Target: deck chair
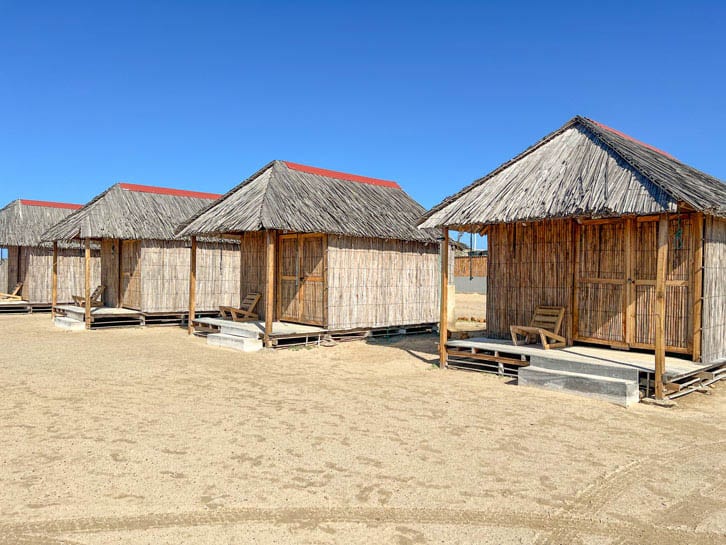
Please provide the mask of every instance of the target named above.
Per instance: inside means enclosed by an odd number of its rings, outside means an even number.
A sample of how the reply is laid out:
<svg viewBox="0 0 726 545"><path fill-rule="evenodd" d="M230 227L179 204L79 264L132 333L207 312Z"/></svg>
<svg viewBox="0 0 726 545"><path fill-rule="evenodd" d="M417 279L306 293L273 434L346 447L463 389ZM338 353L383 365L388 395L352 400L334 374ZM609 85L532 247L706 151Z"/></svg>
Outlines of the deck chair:
<svg viewBox="0 0 726 545"><path fill-rule="evenodd" d="M22 295L19 295L23 285L23 282L18 282L14 288L10 293L0 293L0 300L6 300L17 301L22 299Z"/></svg>
<svg viewBox="0 0 726 545"><path fill-rule="evenodd" d="M106 287L102 285L98 285L92 293L90 297L90 307L100 307L104 305L104 304L101 298ZM81 307L85 307L85 297L81 296L73 295L72 298L76 305Z"/></svg>
<svg viewBox="0 0 726 545"><path fill-rule="evenodd" d="M250 293L245 298L239 308L227 306L220 306L219 309L221 316L226 319L229 318L236 322L245 322L258 320L259 316L254 311L261 297L260 293Z"/></svg>
<svg viewBox="0 0 726 545"><path fill-rule="evenodd" d="M513 345L518 346L518 336L521 335L525 337L525 344L536 343L538 337L545 349L566 347L566 339L559 334L565 311L564 307L550 306L537 306L532 320L528 326L511 325L510 329ZM549 338L555 341L549 343Z"/></svg>

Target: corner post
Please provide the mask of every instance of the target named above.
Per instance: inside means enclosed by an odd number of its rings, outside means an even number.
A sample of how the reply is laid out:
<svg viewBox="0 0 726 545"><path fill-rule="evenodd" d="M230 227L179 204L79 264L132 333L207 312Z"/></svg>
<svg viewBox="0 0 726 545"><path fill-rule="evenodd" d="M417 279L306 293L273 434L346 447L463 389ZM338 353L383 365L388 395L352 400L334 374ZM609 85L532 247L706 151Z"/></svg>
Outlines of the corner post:
<svg viewBox="0 0 726 545"><path fill-rule="evenodd" d="M663 214L659 216L658 231L658 244L657 257L655 313L656 317L655 330L655 399L664 400L664 387L663 378L665 371L665 319L666 305L665 282L667 270L669 224L667 215Z"/></svg>
<svg viewBox="0 0 726 545"><path fill-rule="evenodd" d="M440 261L441 269L440 319L439 326L439 362L442 369L447 367L447 360L446 345L448 338L448 281L449 255L449 231L447 227L442 228L443 239L441 243L441 257Z"/></svg>
<svg viewBox="0 0 726 545"><path fill-rule="evenodd" d="M58 275L58 242L53 240L52 272L52 276L51 313L51 318L54 319L56 314L57 297Z"/></svg>
<svg viewBox="0 0 726 545"><path fill-rule="evenodd" d="M190 268L189 285L189 302L188 325L188 334L192 335L194 332L195 306L196 302L196 268L197 246L197 240L196 236L191 236Z"/></svg>
<svg viewBox="0 0 726 545"><path fill-rule="evenodd" d="M85 238L85 273L84 284L85 288L84 293L85 315L85 329L91 329L91 289L90 285L91 281L90 277L91 275L91 255L90 238Z"/></svg>
<svg viewBox="0 0 726 545"><path fill-rule="evenodd" d="M265 310L265 319L264 342L265 347L272 347L272 342L271 337L273 328L274 310L275 278L275 256L276 234L275 230L266 230L266 279Z"/></svg>

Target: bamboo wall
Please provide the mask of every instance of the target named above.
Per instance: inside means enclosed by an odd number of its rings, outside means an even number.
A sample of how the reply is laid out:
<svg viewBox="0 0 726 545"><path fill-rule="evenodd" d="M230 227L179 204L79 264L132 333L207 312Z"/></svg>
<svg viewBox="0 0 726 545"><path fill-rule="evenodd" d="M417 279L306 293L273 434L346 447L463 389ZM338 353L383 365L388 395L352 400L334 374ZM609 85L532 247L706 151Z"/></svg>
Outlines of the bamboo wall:
<svg viewBox="0 0 726 545"><path fill-rule="evenodd" d="M560 333L571 340L571 313L574 257L573 236L573 223L569 220L555 220L523 224L499 224L491 226L488 239L488 278L487 335L496 338L510 338L509 326L513 324L526 325L530 323L536 307L542 305L565 306L566 312Z"/></svg>
<svg viewBox="0 0 726 545"><path fill-rule="evenodd" d="M24 300L33 303L49 304L52 300L52 260L53 252L51 247L10 247L8 251L7 274L6 281L9 289L13 289L17 282L22 281L23 285L21 293ZM85 262L82 248L58 248L58 288L57 299L58 303L68 303L72 301L72 295L79 295L83 294L85 274ZM92 250L91 269L91 278L97 282L100 276L100 260L98 250Z"/></svg>
<svg viewBox="0 0 726 545"><path fill-rule="evenodd" d="M702 361L707 364L726 357L726 220L706 215L704 234L704 265L703 288L702 356Z"/></svg>
<svg viewBox="0 0 726 545"><path fill-rule="evenodd" d="M8 287L8 263L7 259L3 258L0 261L0 292L8 292L8 290L12 290L12 287Z"/></svg>
<svg viewBox="0 0 726 545"><path fill-rule="evenodd" d="M181 241L142 241L140 257L141 291L141 310L148 313L165 312L180 312L188 310L190 253L188 244ZM196 311L216 310L220 305L239 305L239 247L236 243L199 242L197 250L197 282Z"/></svg>
<svg viewBox="0 0 726 545"><path fill-rule="evenodd" d="M328 297L328 329L337 330L434 322L438 321L439 295L439 245L399 241L390 241L329 235L328 241L327 279Z"/></svg>

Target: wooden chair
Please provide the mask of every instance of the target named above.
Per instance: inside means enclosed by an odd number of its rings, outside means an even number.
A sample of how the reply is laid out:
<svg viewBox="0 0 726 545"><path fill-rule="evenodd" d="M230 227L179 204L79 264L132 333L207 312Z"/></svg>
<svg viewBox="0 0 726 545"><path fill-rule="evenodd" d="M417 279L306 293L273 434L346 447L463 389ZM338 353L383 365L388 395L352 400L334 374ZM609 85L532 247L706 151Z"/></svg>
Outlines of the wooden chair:
<svg viewBox="0 0 726 545"><path fill-rule="evenodd" d="M536 343L538 336L545 349L566 347L566 339L559 334L565 311L564 307L550 306L538 306L530 323L529 326L510 325L510 329L513 345L518 346L518 335L525 336L525 344ZM556 342L548 342L549 338Z"/></svg>
<svg viewBox="0 0 726 545"><path fill-rule="evenodd" d="M23 285L23 282L18 282L14 288L11 293L0 293L0 300L11 300L16 301L22 299L22 295L19 295Z"/></svg>
<svg viewBox="0 0 726 545"><path fill-rule="evenodd" d="M227 306L220 306L219 309L221 316L226 319L229 318L236 322L256 321L260 317L254 311L261 297L261 293L250 293L245 298L239 308Z"/></svg>
<svg viewBox="0 0 726 545"><path fill-rule="evenodd" d="M101 298L106 287L100 284L92 293L90 297L90 307L100 307L105 306ZM74 295L72 298L75 304L81 307L85 307L85 296L78 296Z"/></svg>

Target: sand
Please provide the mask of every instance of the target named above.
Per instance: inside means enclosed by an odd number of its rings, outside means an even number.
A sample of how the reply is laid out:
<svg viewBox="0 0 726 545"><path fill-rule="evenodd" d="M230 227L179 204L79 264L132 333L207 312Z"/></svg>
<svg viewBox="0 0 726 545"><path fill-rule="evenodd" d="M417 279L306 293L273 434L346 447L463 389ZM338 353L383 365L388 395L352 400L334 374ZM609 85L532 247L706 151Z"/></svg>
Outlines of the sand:
<svg viewBox="0 0 726 545"><path fill-rule="evenodd" d="M395 342L347 343L332 347L245 354L213 347L175 327L65 333L52 327L48 315L0 316L0 428L0 544L102 544L343 543L612 544L643 543L723 544L726 527L726 386L717 386L711 395L688 396L674 410L642 405L628 409L566 394L519 387L492 375L436 369L434 336L411 337Z"/></svg>

